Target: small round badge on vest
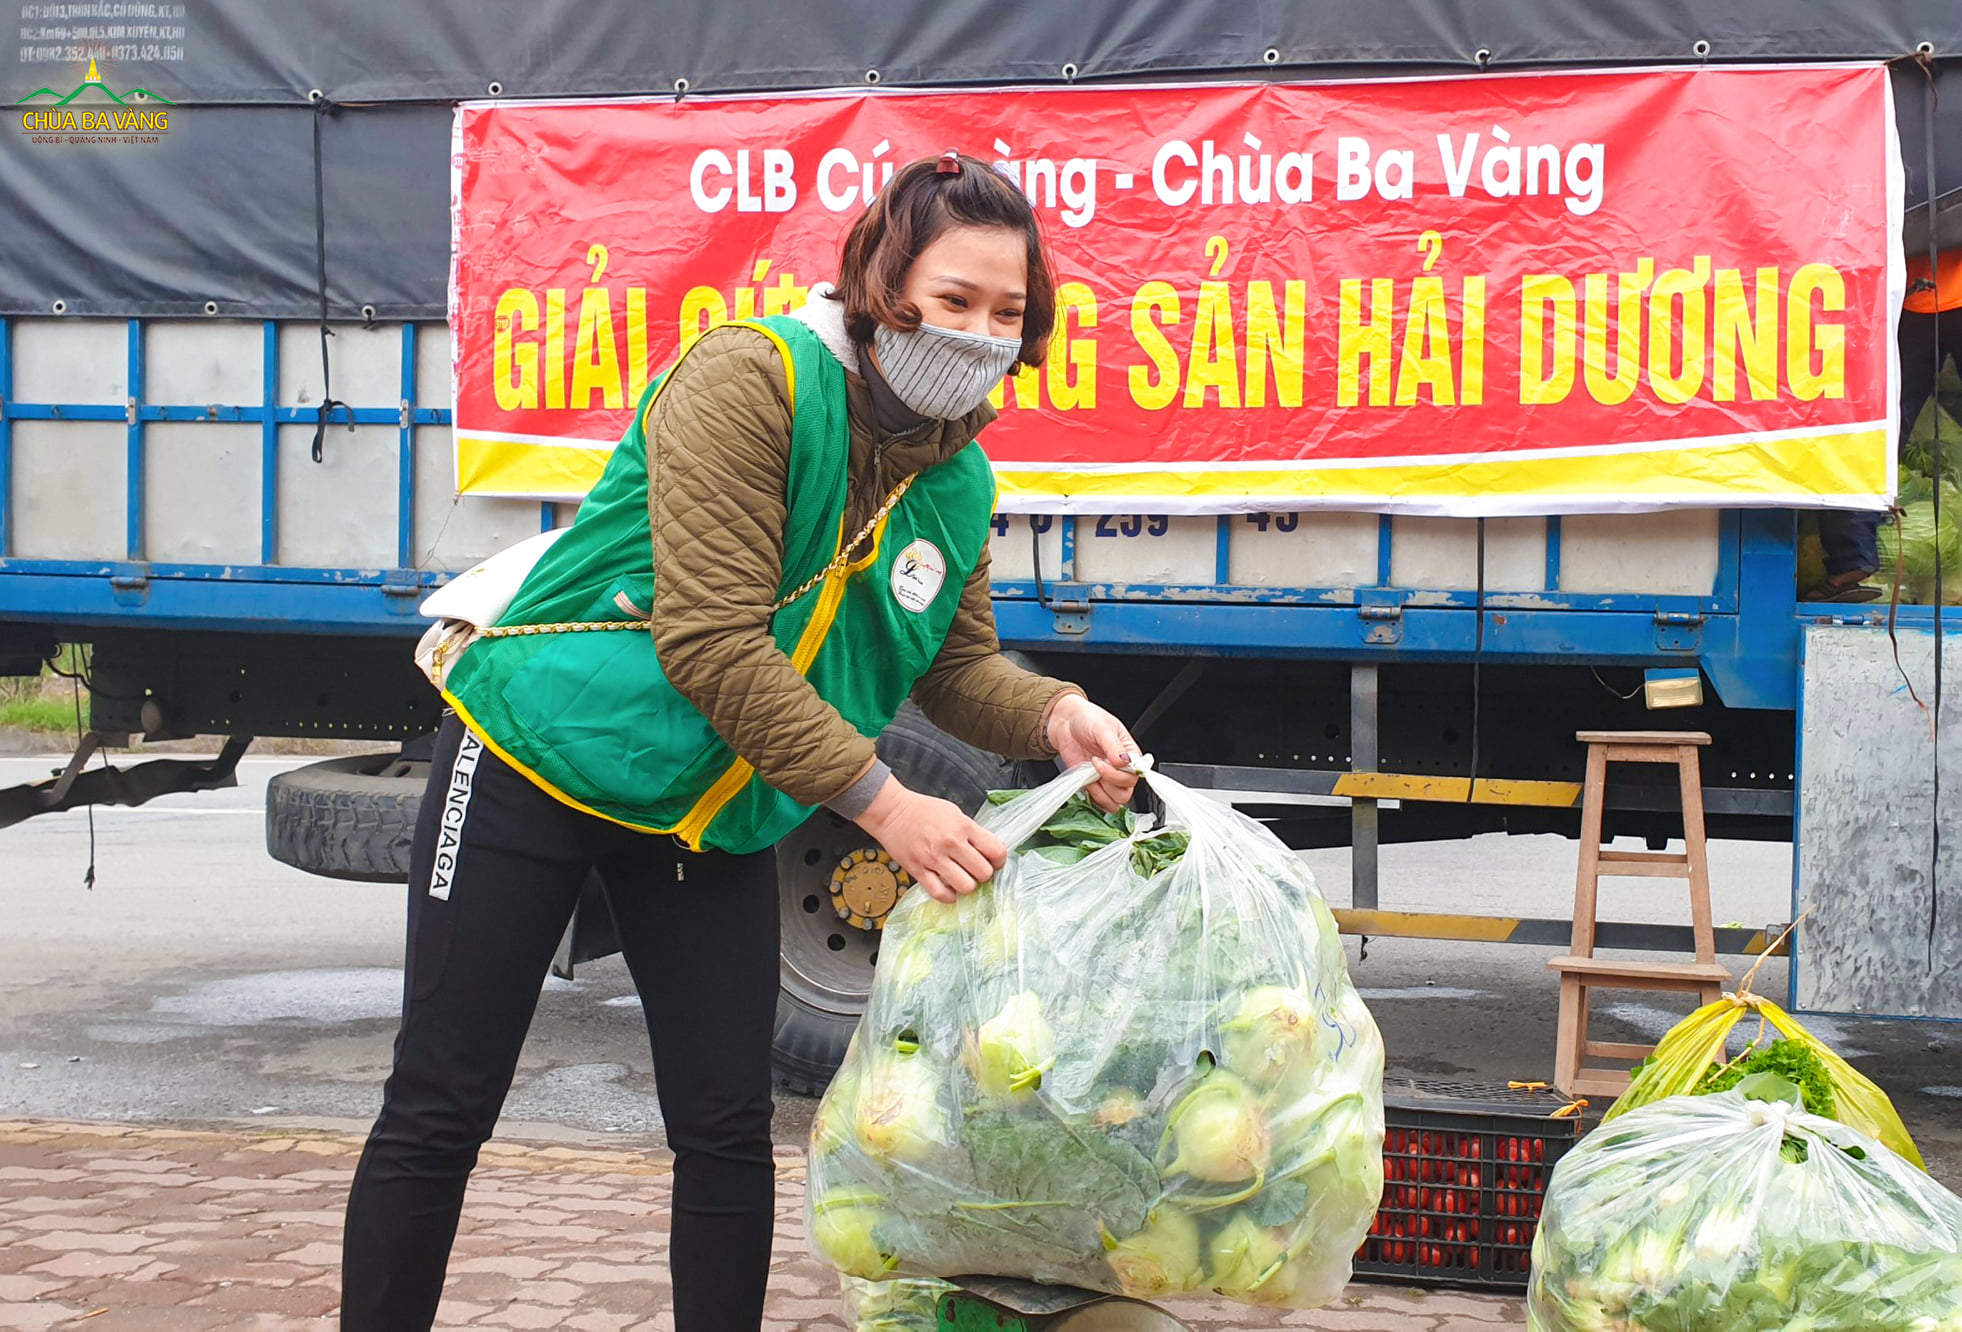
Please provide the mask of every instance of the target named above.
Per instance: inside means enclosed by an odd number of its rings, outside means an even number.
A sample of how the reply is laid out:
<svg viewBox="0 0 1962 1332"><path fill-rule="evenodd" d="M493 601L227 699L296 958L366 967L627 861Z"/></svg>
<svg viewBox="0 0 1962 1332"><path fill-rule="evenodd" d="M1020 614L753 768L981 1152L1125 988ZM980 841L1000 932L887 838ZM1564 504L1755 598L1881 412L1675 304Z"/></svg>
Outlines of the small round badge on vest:
<svg viewBox="0 0 1962 1332"><path fill-rule="evenodd" d="M932 542L916 538L899 552L892 567L891 584L895 599L909 612L922 613L932 604L943 586L947 569L945 556Z"/></svg>

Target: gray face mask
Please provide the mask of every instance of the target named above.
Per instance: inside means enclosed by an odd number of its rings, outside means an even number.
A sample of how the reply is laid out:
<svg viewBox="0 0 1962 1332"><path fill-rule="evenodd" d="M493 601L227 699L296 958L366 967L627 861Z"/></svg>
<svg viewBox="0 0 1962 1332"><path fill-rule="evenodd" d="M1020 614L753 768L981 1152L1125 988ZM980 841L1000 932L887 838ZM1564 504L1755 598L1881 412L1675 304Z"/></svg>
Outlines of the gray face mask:
<svg viewBox="0 0 1962 1332"><path fill-rule="evenodd" d="M961 418L978 407L1019 357L1022 347L1021 339L992 337L923 323L910 331L877 325L872 340L879 371L898 398L919 415L939 419Z"/></svg>

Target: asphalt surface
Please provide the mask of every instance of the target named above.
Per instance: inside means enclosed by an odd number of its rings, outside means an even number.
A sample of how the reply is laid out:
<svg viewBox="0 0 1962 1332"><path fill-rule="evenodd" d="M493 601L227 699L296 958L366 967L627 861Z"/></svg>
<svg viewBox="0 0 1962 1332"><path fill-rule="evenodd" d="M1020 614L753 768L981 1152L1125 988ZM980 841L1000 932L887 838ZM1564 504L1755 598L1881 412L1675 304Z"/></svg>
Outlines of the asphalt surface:
<svg viewBox="0 0 1962 1332"><path fill-rule="evenodd" d="M90 853L86 813L45 816L0 834L0 1117L364 1127L377 1109L399 1002L404 888L320 880L272 862L263 849L263 783L304 758L247 757L238 788L95 812L95 887L82 884ZM1558 949L1398 940L1348 941L1352 973L1384 1032L1393 1074L1484 1082L1546 1078L1552 1070L1556 993L1545 959ZM501 1128L509 1136L618 1135L635 1142L659 1142L660 1121L638 1000L624 966L615 957L582 966L573 980L548 980ZM1382 905L1393 908L1565 917L1570 909L1575 845L1558 837L1490 838L1384 848ZM1891 1093L1939 1179L1962 1188L1962 1026L1878 1020L1817 1019L1807 1023ZM1711 847L1715 918L1758 926L1790 916L1790 854L1783 846L1718 842ZM1677 885L1643 880L1606 889L1603 915L1625 920L1683 920ZM1655 1039L1685 1010L1661 998L1605 1006L1598 1031ZM1348 901L1347 852L1306 854L1332 904ZM802 1141L812 1102L782 1094L777 1127L782 1142ZM46 775L53 758L0 758L0 787ZM1786 964L1773 958L1758 972L1758 990L1783 998Z"/></svg>

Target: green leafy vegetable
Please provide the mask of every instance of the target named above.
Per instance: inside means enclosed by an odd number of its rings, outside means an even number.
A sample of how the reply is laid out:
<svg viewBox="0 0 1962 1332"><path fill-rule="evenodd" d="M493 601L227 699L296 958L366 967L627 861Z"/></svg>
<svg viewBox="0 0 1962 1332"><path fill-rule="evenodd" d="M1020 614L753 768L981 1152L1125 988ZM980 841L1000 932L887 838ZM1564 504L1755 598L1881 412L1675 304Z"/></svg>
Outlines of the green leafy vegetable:
<svg viewBox="0 0 1962 1332"><path fill-rule="evenodd" d="M1140 876L1148 880L1179 862L1187 850L1190 834L1180 829L1161 829L1138 836L1141 825L1138 816L1128 808L1106 813L1087 796L1078 792L1019 849L1025 852L1034 852L1057 864L1072 864L1112 844L1137 836L1132 853L1133 864ZM990 791L988 801L997 806L1028 796L1027 790Z"/></svg>
<svg viewBox="0 0 1962 1332"><path fill-rule="evenodd" d="M1091 854L1091 850L1081 846L1059 845L1048 845L1034 848L1033 853L1039 855L1050 862L1061 865L1075 864Z"/></svg>
<svg viewBox="0 0 1962 1332"><path fill-rule="evenodd" d="M1747 1078L1764 1073L1776 1074L1796 1085L1802 1096L1804 1110L1828 1119L1834 1117L1834 1096L1829 1074L1815 1053L1798 1043L1782 1039L1750 1051L1736 1061L1712 1068L1697 1085L1692 1094L1707 1094L1731 1090Z"/></svg>
<svg viewBox="0 0 1962 1332"><path fill-rule="evenodd" d="M1137 841L1132 854L1133 863L1140 875L1147 879L1153 878L1175 865L1183 858L1189 846L1189 835L1180 830L1170 829L1149 834Z"/></svg>
<svg viewBox="0 0 1962 1332"><path fill-rule="evenodd" d="M1962 483L1962 427L1947 405L1931 399L1916 420L1904 433L1900 449L1901 470L1904 482L1909 478L1927 482L1934 476L1934 444L1938 422L1943 449L1944 469L1951 484Z"/></svg>
<svg viewBox="0 0 1962 1332"><path fill-rule="evenodd" d="M1904 573L1898 595L1906 602L1931 603L1935 595L1935 572L1940 569L1943 597L1951 603L1962 601L1962 539L1949 515L1962 493L1962 378L1950 367L1914 423L1903 422L1899 451L1898 487L1895 502L1906 511L1900 522L1890 518L1880 527L1880 567L1867 582L1890 594L1899 568ZM1797 584L1801 592L1825 586L1827 578L1816 517L1803 514L1799 527ZM1936 448L1937 428L1941 442L1940 479L1942 518L1939 532L1933 519L1933 502L1938 486Z"/></svg>
<svg viewBox="0 0 1962 1332"><path fill-rule="evenodd" d="M1247 1216L1257 1225L1267 1228L1281 1227L1295 1221L1307 1210L1310 1200L1310 1187L1305 1181L1297 1179L1271 1181L1252 1198L1242 1205L1238 1214Z"/></svg>
<svg viewBox="0 0 1962 1332"><path fill-rule="evenodd" d="M1831 1118L1873 1137L1918 1167L1924 1165L1920 1154L1886 1094L1772 1001L1747 993L1724 996L1695 1010L1670 1030L1634 1071L1631 1084L1603 1115L1606 1124L1638 1108L1676 1096L1695 1094L1706 1080L1735 1062L1745 1075L1761 1070L1788 1073L1802 1087L1811 1082L1811 1105L1824 1106L1820 1091L1830 1092ZM1750 1011L1762 1018L1759 1032L1736 1060L1725 1060L1726 1046L1735 1024ZM1792 1049L1761 1056L1759 1045L1767 1028L1776 1033L1774 1045L1785 1041L1808 1052L1817 1061L1817 1073Z"/></svg>
<svg viewBox="0 0 1962 1332"><path fill-rule="evenodd" d="M1088 797L1078 794L1054 817L1041 828L1040 835L1058 842L1082 844L1104 845L1129 835L1136 823L1127 809L1113 814L1102 811Z"/></svg>
<svg viewBox="0 0 1962 1332"><path fill-rule="evenodd" d="M1068 1205L1118 1231L1128 1234L1142 1227L1160 1192L1158 1175L1143 1154L1117 1138L1056 1121L1038 1111L1032 1115L1010 1110L981 1110L967 1118L962 1139L978 1174L989 1181L991 1192L1008 1201L1033 1207Z"/></svg>
<svg viewBox="0 0 1962 1332"><path fill-rule="evenodd" d="M1952 602L1962 597L1962 493L1953 482L1943 482L1940 522L1936 521L1931 489L1929 498L1903 501L1898 519L1881 525L1878 536L1881 562L1878 577L1891 584L1897 568L1901 571L1903 599L1927 603L1934 597L1936 570L1940 568L1944 598Z"/></svg>

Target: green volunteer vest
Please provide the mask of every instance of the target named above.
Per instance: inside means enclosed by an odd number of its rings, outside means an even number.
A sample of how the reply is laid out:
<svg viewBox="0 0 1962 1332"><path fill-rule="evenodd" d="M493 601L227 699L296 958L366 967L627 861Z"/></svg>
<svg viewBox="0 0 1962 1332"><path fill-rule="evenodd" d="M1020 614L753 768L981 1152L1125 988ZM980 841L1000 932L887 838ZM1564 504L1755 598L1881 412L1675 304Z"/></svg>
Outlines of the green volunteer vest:
<svg viewBox="0 0 1962 1332"><path fill-rule="evenodd" d="M486 745L551 795L575 807L638 830L673 834L691 848L748 853L770 847L813 812L760 779L665 677L651 632L561 632L476 640L444 679L444 697ZM775 614L771 626L776 645L844 719L869 738L883 729L937 656L986 541L996 492L992 471L978 444L921 473L854 562ZM637 407L635 419L569 528L525 579L500 626L646 619L653 604L654 584L645 430L663 381L653 383ZM781 599L827 568L845 540L849 435L845 371L813 332L798 320L777 316L744 323L769 335L784 357L793 411Z"/></svg>

